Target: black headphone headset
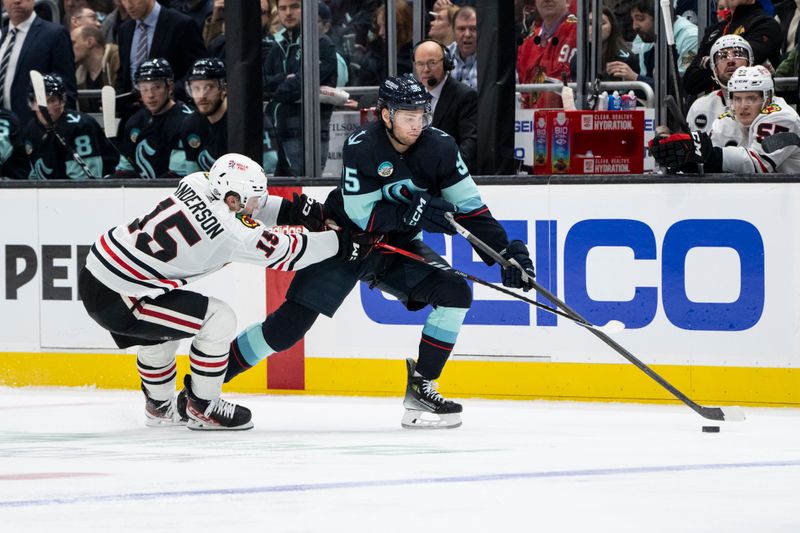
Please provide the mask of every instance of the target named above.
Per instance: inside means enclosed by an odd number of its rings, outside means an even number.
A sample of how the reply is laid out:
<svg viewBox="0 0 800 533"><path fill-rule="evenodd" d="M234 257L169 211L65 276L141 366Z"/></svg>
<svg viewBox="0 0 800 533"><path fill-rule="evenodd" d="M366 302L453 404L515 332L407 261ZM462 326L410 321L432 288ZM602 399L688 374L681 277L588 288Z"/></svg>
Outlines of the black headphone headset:
<svg viewBox="0 0 800 533"><path fill-rule="evenodd" d="M412 50L412 61L416 60L415 59L416 51L418 47L422 44L426 42L431 42L435 43L440 46L443 53L443 68L445 73L449 72L453 70L455 65L451 54L449 50L441 43L434 39L427 38L422 40L415 44Z"/></svg>

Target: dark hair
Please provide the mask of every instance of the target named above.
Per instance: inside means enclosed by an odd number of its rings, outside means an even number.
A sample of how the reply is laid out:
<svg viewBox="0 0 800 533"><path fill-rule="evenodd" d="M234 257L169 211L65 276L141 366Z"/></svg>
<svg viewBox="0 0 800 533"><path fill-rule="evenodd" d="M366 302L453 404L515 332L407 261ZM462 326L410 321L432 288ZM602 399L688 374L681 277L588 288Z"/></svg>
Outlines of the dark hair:
<svg viewBox="0 0 800 533"><path fill-rule="evenodd" d="M653 0L633 0L628 11L632 11L634 9L638 10L639 12L654 16L654 4Z"/></svg>
<svg viewBox="0 0 800 533"><path fill-rule="evenodd" d="M601 13L608 18L611 28L610 34L606 42L602 44L603 48L602 57L602 64L605 65L610 62L619 61L619 52L622 50L629 52L630 50L623 37L617 20L610 8L604 6ZM602 42L602 38L597 39ZM601 19L601 27L602 25L602 17Z"/></svg>

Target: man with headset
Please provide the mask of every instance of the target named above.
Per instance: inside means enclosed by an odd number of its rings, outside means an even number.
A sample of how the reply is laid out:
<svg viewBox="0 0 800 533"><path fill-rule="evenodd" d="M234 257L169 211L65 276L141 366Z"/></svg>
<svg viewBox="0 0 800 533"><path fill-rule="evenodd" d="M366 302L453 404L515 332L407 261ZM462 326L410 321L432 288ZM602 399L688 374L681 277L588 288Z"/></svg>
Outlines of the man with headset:
<svg viewBox="0 0 800 533"><path fill-rule="evenodd" d="M420 81L432 98L431 104L432 112L432 126L449 134L454 138L464 161L468 168L474 168L477 156L477 91L448 75L454 66L449 50L437 41L430 39L425 39L416 44L412 53L415 77Z"/></svg>

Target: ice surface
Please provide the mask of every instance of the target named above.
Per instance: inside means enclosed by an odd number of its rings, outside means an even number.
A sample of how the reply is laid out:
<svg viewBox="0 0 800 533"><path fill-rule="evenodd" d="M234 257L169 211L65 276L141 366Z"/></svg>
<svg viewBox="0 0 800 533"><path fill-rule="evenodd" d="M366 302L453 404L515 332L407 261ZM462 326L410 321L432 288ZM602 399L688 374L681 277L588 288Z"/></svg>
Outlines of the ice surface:
<svg viewBox="0 0 800 533"><path fill-rule="evenodd" d="M719 435L700 432L709 423L684 406L464 400L463 427L451 430L401 430L401 398L354 398L226 395L253 409L255 429L246 432L200 433L181 428L145 428L141 392L82 389L0 389L0 530L6 532L244 532L423 531L652 532L800 532L800 410L748 408L746 422L722 423Z"/></svg>

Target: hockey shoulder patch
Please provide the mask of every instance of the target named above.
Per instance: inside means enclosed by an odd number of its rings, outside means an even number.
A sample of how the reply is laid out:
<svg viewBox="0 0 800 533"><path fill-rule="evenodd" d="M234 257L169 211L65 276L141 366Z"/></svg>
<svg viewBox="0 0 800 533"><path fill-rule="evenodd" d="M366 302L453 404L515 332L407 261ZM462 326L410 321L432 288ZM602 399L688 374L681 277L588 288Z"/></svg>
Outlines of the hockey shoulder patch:
<svg viewBox="0 0 800 533"><path fill-rule="evenodd" d="M774 103L772 103L767 106L761 110L761 114L767 115L781 110L780 106Z"/></svg>
<svg viewBox="0 0 800 533"><path fill-rule="evenodd" d="M259 223L247 215L240 213L236 213L236 218L245 226L252 229L258 227Z"/></svg>

